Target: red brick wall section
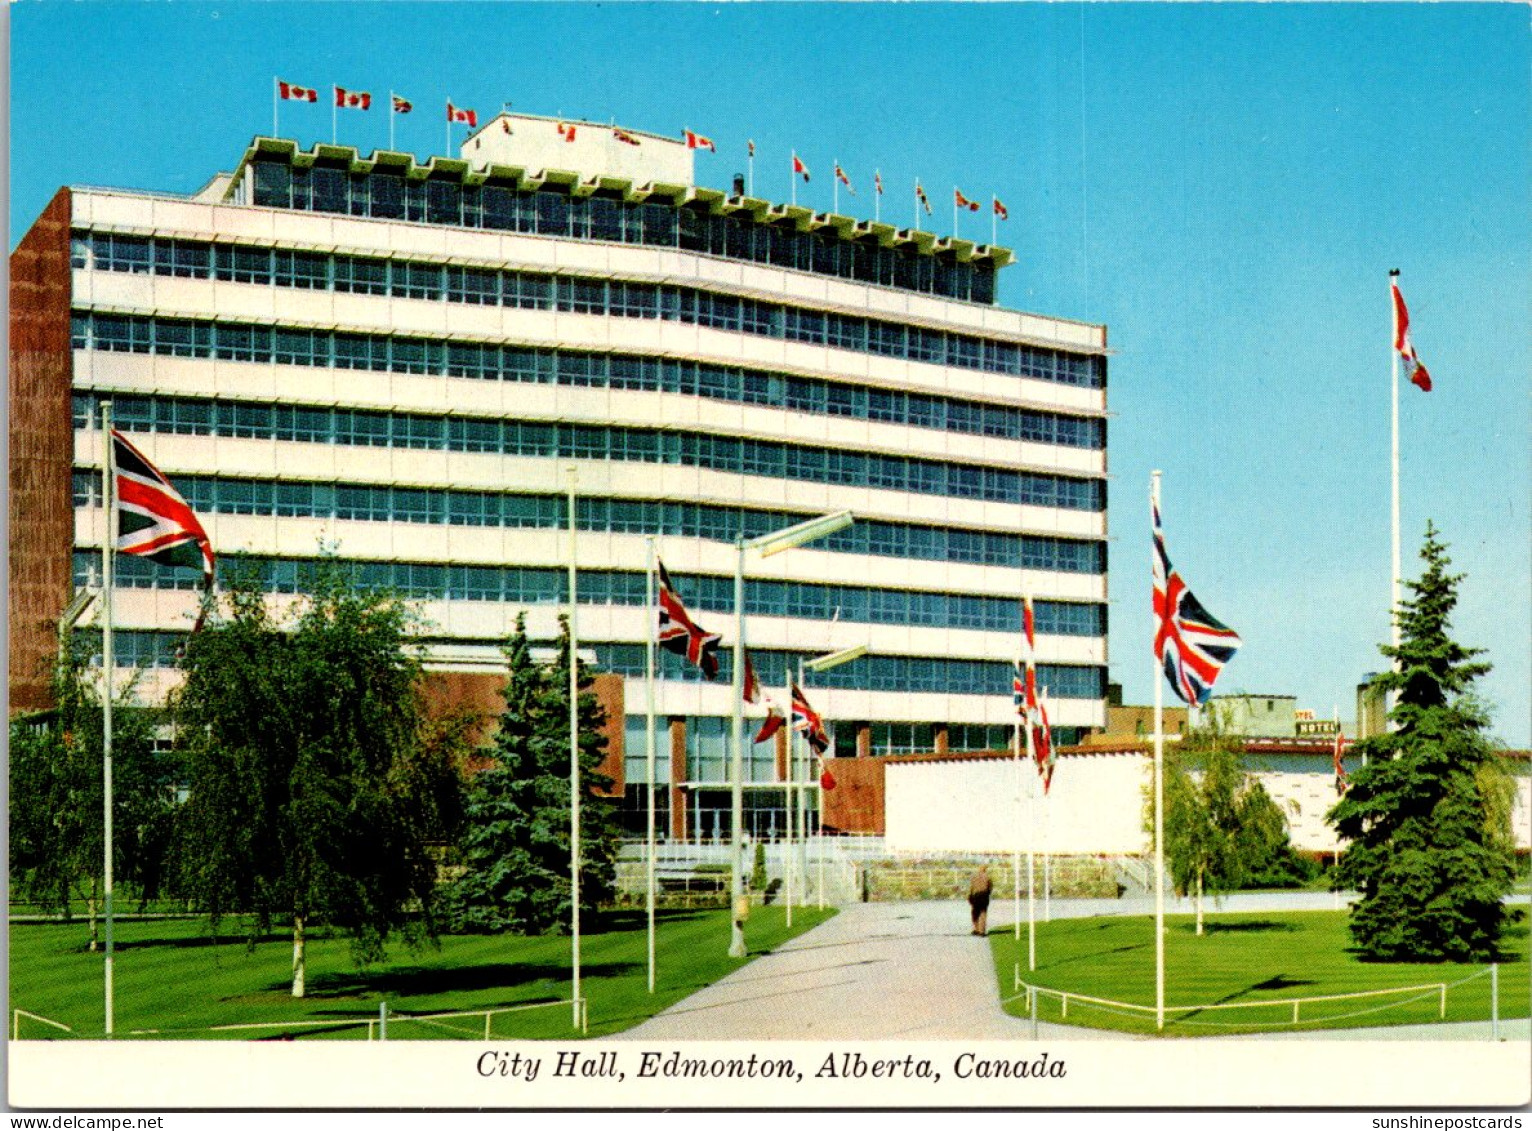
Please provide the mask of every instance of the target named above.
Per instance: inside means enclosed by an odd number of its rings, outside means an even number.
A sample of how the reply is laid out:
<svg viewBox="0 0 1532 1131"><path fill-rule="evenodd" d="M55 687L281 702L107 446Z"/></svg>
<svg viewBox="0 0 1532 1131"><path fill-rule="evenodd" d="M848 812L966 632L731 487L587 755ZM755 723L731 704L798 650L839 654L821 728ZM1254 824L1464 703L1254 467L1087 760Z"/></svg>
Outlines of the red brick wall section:
<svg viewBox="0 0 1532 1131"><path fill-rule="evenodd" d="M71 595L74 527L71 494L72 456L70 315L71 279L69 262L70 192L61 188L15 250L10 259L9 506L9 711L13 713L51 707L50 669L57 652L57 619Z"/></svg>
<svg viewBox="0 0 1532 1131"><path fill-rule="evenodd" d="M885 831L884 804L885 758L831 758L825 763L836 783L835 789L824 791L824 825L827 830L849 833L883 835Z"/></svg>
<svg viewBox="0 0 1532 1131"><path fill-rule="evenodd" d="M677 717L669 720L671 771L670 802L670 836L674 839L684 841L688 835L687 824L686 793L678 784L687 780L687 765L684 718Z"/></svg>
<svg viewBox="0 0 1532 1131"><path fill-rule="evenodd" d="M430 671L426 673L424 689L428 710L439 715L458 708L473 711L481 719L474 735L480 743L487 744L491 739L505 705L502 693L506 677L502 674L487 672ZM594 678L594 692L607 714L604 732L607 738L607 747L598 771L612 779L611 787L600 792L601 796L622 797L624 786L624 695L622 676L610 673L599 673Z"/></svg>

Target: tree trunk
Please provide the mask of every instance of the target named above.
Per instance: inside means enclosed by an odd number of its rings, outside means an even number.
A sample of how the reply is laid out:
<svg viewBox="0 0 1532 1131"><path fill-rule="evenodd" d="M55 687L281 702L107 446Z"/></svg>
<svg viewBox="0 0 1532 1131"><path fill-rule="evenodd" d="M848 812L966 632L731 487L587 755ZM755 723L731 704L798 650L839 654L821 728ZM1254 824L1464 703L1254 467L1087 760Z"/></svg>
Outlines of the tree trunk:
<svg viewBox="0 0 1532 1131"><path fill-rule="evenodd" d="M89 926L89 951L93 953L98 950L97 905L98 885L100 880L93 878L90 893L87 899Z"/></svg>
<svg viewBox="0 0 1532 1131"><path fill-rule="evenodd" d="M305 994L305 966L303 920L302 915L295 915L293 922L293 954L292 969L293 973L292 996L296 998L303 998Z"/></svg>
<svg viewBox="0 0 1532 1131"><path fill-rule="evenodd" d="M1196 935L1200 937L1204 934L1203 917L1203 874L1200 867L1197 874L1196 891Z"/></svg>

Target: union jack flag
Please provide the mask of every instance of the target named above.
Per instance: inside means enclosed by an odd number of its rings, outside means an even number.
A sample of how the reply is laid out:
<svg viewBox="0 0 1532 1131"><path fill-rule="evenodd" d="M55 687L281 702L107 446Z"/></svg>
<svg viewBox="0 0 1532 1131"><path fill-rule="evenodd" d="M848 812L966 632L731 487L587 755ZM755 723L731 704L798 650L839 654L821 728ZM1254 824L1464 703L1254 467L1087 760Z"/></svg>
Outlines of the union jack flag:
<svg viewBox="0 0 1532 1131"><path fill-rule="evenodd" d="M830 743L821 717L809 704L801 688L794 683L791 690L791 707L793 719L793 728L803 733L811 749L822 758L829 749Z"/></svg>
<svg viewBox="0 0 1532 1131"><path fill-rule="evenodd" d="M691 620L682 601L674 589L663 563L658 563L659 581L658 645L664 649L685 658L700 669L707 680L716 679L719 669L718 650L721 639L719 634L707 633Z"/></svg>
<svg viewBox="0 0 1532 1131"><path fill-rule="evenodd" d="M1154 653L1174 691L1186 703L1201 706L1209 697L1218 675L1240 646L1240 637L1206 610L1195 597L1170 562L1165 547L1158 502L1151 503L1153 527L1153 606L1155 626Z"/></svg>
<svg viewBox="0 0 1532 1131"><path fill-rule="evenodd" d="M212 591L216 561L210 541L197 516L164 475L115 428L111 434L115 473L114 486L117 514L116 550L123 553L145 557L162 565L202 569L206 590ZM199 615L197 627L203 622Z"/></svg>

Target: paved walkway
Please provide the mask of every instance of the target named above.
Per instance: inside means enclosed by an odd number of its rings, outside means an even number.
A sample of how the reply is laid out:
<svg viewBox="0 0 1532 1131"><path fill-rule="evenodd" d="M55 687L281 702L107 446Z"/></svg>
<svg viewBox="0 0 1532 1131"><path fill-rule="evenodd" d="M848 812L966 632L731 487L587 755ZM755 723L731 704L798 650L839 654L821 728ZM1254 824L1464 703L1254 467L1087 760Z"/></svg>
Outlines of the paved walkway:
<svg viewBox="0 0 1532 1131"><path fill-rule="evenodd" d="M851 904L826 922L613 1039L727 1040L732 1039L855 1040L925 1039L1023 1040L1032 1038L1031 1022L1004 1014L989 943L971 935L965 901ZM1243 1039L1354 1040L1489 1040L1489 1023L1253 1035ZM1323 892L1228 896L1217 909L1226 911L1334 908L1334 897ZM1152 912L1147 900L1057 900L1050 905L1053 918ZM1043 1023L1038 1026L1039 1039L1098 1040L1144 1039L1099 1030ZM1000 899L991 906L990 931L1012 928L1012 901ZM1525 1019L1501 1023L1501 1039L1528 1040L1530 1023ZM1172 899L1166 911L1190 911L1190 906Z"/></svg>

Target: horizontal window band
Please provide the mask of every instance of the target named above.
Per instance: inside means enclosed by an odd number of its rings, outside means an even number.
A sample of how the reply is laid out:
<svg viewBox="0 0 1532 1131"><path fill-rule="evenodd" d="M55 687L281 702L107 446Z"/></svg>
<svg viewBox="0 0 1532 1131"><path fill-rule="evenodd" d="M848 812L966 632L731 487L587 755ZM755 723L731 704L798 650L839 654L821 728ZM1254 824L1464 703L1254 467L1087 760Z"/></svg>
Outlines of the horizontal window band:
<svg viewBox="0 0 1532 1131"><path fill-rule="evenodd" d="M660 356L319 329L265 323L128 314L99 309L73 312L72 348L110 352L254 362L485 380L676 393L734 403L957 433L1094 450L1106 447L1106 420L1100 415L1028 408L829 380L777 371Z"/></svg>
<svg viewBox="0 0 1532 1131"><path fill-rule="evenodd" d="M753 616L1020 634L1023 626L1018 598L757 579L746 579L745 612ZM394 591L413 600L467 600L522 605L554 605L568 602L568 572L558 567L487 566L346 559L330 560L351 585ZM325 560L233 554L220 557L219 571L221 579L249 578L266 591L292 594L310 592ZM1106 635L1107 606L1101 602L1034 601L1036 631L1042 635L1100 638ZM581 605L644 607L647 579L643 572L581 568L576 588ZM113 570L115 589L200 589L201 579L197 572L163 566L144 558L120 555ZM733 611L733 577L672 573L676 590L690 609L724 624ZM73 563L76 588L100 585L99 552L76 550Z"/></svg>
<svg viewBox="0 0 1532 1131"><path fill-rule="evenodd" d="M74 428L85 429L98 417L101 401L113 401L115 425L127 431L257 438L349 446L488 453L497 455L685 466L737 474L1012 504L1097 512L1106 510L1106 481L909 457L671 430L568 424L222 400L164 395L76 393L73 397Z"/></svg>
<svg viewBox="0 0 1532 1131"><path fill-rule="evenodd" d="M177 474L173 483L197 513L311 518L511 529L566 529L567 519L565 496L470 490L243 478ZM831 552L1064 573L1104 575L1108 550L1103 540L912 524L860 518L852 525L813 544L816 549ZM590 532L701 538L728 544L777 531L818 514L695 503L580 496L577 503L576 527ZM77 468L73 474L73 501L76 506L101 506L101 472Z"/></svg>

